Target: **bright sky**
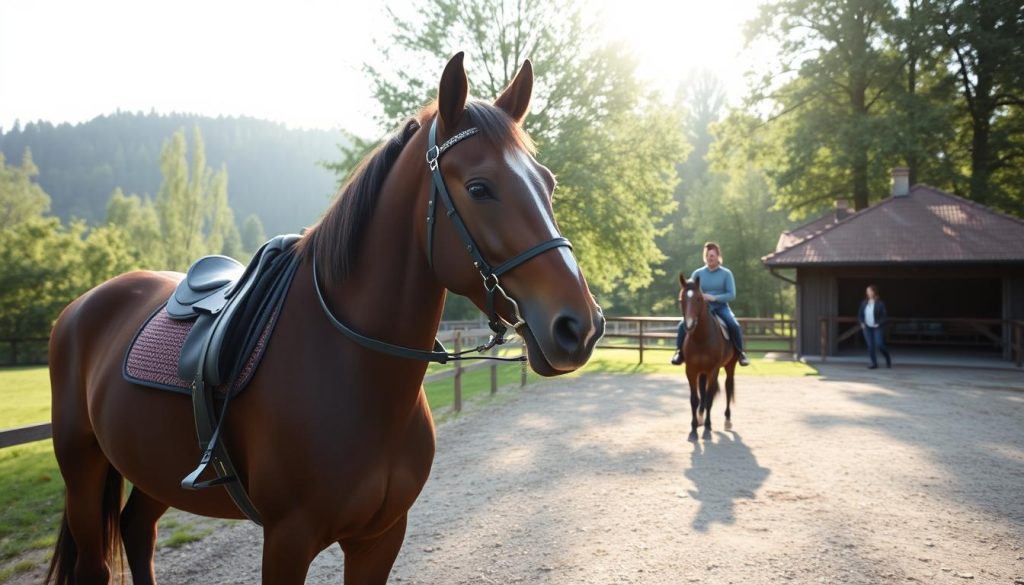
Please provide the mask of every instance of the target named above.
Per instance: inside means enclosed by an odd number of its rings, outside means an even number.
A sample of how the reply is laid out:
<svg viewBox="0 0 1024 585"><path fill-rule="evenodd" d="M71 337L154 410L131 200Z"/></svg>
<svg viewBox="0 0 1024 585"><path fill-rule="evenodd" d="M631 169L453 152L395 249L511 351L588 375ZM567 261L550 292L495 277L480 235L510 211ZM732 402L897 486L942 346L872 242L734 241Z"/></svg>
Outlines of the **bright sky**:
<svg viewBox="0 0 1024 585"><path fill-rule="evenodd" d="M80 122L117 110L198 113L208 115L246 115L283 122L294 128L345 128L371 137L376 131L369 119L373 108L360 65L373 57L372 38L385 39L390 30L383 6L373 2L343 2L335 0L295 0L288 2L181 0L172 3L141 0L59 0L4 1L0 1L0 127L10 128L14 121ZM640 74L669 93L693 69L706 68L720 75L734 101L742 95L745 62L736 58L742 47L742 22L754 16L759 0L629 0L591 0L596 8L605 10L609 34L622 37L634 47L641 60ZM389 2L396 12L409 9L407 0Z"/></svg>

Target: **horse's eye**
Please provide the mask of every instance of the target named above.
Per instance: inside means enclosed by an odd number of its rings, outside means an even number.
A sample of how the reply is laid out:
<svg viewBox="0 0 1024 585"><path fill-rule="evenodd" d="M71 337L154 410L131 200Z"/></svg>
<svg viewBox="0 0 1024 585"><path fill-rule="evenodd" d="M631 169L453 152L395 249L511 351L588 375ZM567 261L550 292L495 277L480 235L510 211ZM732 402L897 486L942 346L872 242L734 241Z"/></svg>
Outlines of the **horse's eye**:
<svg viewBox="0 0 1024 585"><path fill-rule="evenodd" d="M494 198L487 186L481 183L472 183L467 186L467 190L472 198L476 200L494 199Z"/></svg>

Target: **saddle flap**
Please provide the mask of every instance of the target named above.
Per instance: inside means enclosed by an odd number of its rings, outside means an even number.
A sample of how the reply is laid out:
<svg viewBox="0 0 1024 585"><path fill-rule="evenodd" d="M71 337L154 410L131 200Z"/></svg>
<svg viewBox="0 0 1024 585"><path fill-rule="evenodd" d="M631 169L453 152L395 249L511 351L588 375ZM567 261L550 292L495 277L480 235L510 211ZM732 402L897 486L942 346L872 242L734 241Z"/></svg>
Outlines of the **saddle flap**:
<svg viewBox="0 0 1024 585"><path fill-rule="evenodd" d="M201 292L214 290L239 279L245 269L243 265L230 257L215 255L203 257L194 262L188 270L185 281L190 289Z"/></svg>
<svg viewBox="0 0 1024 585"><path fill-rule="evenodd" d="M723 319L717 315L713 315L714 318L725 340L730 340L730 336L729 334L728 327Z"/></svg>

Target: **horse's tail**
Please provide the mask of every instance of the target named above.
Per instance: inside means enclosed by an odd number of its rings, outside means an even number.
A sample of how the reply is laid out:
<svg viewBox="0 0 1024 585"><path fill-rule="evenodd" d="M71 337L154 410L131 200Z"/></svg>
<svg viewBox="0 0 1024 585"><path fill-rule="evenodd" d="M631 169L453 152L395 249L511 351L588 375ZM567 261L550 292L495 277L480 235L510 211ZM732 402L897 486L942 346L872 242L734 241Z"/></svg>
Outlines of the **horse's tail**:
<svg viewBox="0 0 1024 585"><path fill-rule="evenodd" d="M111 569L117 583L123 573L123 558L121 545L120 520L123 486L123 477L111 466L107 475L102 497L103 561ZM78 548L70 531L66 503L54 551L44 584L63 585L74 585L75 581L74 571L78 558Z"/></svg>
<svg viewBox="0 0 1024 585"><path fill-rule="evenodd" d="M44 584L69 585L73 584L74 570L77 559L77 547L71 535L67 517L67 511L65 507L54 551Z"/></svg>

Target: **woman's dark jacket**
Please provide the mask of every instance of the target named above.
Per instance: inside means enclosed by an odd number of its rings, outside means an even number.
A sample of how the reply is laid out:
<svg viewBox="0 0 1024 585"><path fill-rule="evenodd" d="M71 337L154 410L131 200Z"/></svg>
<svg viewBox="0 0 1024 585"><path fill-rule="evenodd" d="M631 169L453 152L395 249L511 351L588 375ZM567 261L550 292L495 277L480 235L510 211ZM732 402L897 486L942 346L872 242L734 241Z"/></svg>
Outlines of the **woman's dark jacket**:
<svg viewBox="0 0 1024 585"><path fill-rule="evenodd" d="M886 308L884 302L880 299L875 299L874 304L874 319L876 326L881 327L886 324L887 316ZM868 302L865 298L862 302L858 311L858 321L862 327L867 327L864 315Z"/></svg>

